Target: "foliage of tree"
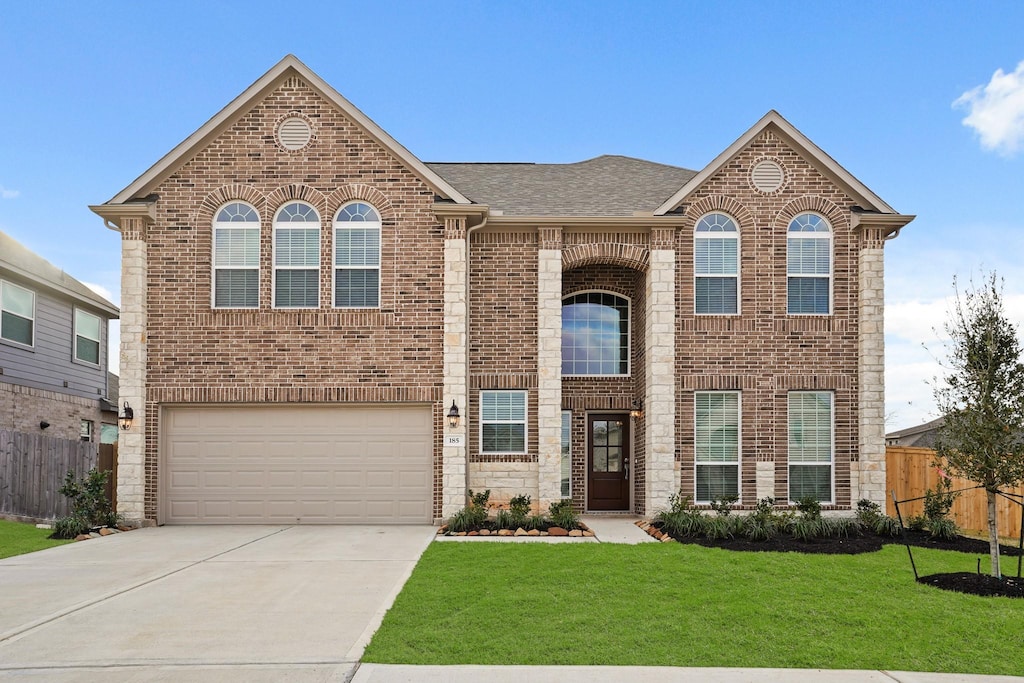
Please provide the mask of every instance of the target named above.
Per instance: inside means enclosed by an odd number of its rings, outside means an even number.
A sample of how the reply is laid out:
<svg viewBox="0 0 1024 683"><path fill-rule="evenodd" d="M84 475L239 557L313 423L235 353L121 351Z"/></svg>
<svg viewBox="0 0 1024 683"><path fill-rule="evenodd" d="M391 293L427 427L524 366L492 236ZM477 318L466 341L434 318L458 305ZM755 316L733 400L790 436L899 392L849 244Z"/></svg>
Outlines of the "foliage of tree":
<svg viewBox="0 0 1024 683"><path fill-rule="evenodd" d="M1000 577L998 524L996 514L996 501L1000 490L1015 486L1024 480L1024 368L1016 327L1007 319L1003 305L1001 280L991 272L980 286L973 286L961 294L954 279L955 303L945 327L950 339L947 358L947 374L943 382L935 384L935 399L944 421L938 435L936 450L947 461L950 472L983 486L987 494L988 520L992 576Z"/></svg>

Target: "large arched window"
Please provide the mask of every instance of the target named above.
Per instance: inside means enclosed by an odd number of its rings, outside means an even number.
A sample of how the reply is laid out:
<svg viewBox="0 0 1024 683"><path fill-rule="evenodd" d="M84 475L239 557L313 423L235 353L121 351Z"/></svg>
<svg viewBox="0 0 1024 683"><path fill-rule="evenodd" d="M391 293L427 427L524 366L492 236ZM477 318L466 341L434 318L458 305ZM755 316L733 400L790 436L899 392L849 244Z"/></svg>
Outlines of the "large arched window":
<svg viewBox="0 0 1024 683"><path fill-rule="evenodd" d="M629 375L629 300L607 292L583 292L563 298L562 317L562 375Z"/></svg>
<svg viewBox="0 0 1024 683"><path fill-rule="evenodd" d="M338 212L334 226L334 307L379 307L380 297L380 276L381 220L377 211L371 206L362 202L355 202L344 205Z"/></svg>
<svg viewBox="0 0 1024 683"><path fill-rule="evenodd" d="M817 214L805 213L795 217L789 225L787 243L787 312L791 314L829 314L831 309L832 249L832 231L827 221Z"/></svg>
<svg viewBox="0 0 1024 683"><path fill-rule="evenodd" d="M280 208L274 220L274 306L282 308L314 308L319 306L320 244L320 217L312 206L301 202L291 202Z"/></svg>
<svg viewBox="0 0 1024 683"><path fill-rule="evenodd" d="M695 313L700 314L736 314L738 310L739 271L738 244L739 240L737 226L731 218L721 213L712 213L700 218L695 227L694 261L695 283Z"/></svg>
<svg viewBox="0 0 1024 683"><path fill-rule="evenodd" d="M240 202L231 202L217 212L213 225L213 307L218 308L256 308L259 304L260 218L253 206Z"/></svg>

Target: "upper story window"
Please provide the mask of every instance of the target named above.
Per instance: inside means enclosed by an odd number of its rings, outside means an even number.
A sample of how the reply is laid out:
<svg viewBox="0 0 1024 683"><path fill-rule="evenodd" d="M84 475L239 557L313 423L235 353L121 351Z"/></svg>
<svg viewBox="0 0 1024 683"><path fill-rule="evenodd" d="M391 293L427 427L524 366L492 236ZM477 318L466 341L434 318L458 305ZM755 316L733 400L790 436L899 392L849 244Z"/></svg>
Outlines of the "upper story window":
<svg viewBox="0 0 1024 683"><path fill-rule="evenodd" d="M738 244L739 240L737 226L732 219L722 213L711 213L698 220L695 229L694 261L695 283L695 313L700 314L736 314L738 310L738 288L739 276Z"/></svg>
<svg viewBox="0 0 1024 683"><path fill-rule="evenodd" d="M75 337L74 360L96 365L100 365L101 325L101 318L95 315L76 308L74 312L74 331Z"/></svg>
<svg viewBox="0 0 1024 683"><path fill-rule="evenodd" d="M225 206L217 213L213 227L213 307L218 308L258 308L259 299L260 217L254 208L242 202L234 202Z"/></svg>
<svg viewBox="0 0 1024 683"><path fill-rule="evenodd" d="M381 220L377 211L371 206L362 202L353 202L342 207L336 217L334 227L334 307L353 307L374 308L380 305L380 278Z"/></svg>
<svg viewBox="0 0 1024 683"><path fill-rule="evenodd" d="M35 292L9 282L0 280L0 338L32 347L34 343Z"/></svg>
<svg viewBox="0 0 1024 683"><path fill-rule="evenodd" d="M805 213L794 217L789 226L787 240L787 312L791 314L829 314L831 309L832 251L832 231L827 221L817 214Z"/></svg>
<svg viewBox="0 0 1024 683"><path fill-rule="evenodd" d="M614 294L602 292L585 292L563 298L562 315L562 375L629 375L629 300Z"/></svg>
<svg viewBox="0 0 1024 683"><path fill-rule="evenodd" d="M281 308L314 308L319 306L320 244L320 217L312 206L301 202L293 202L281 207L274 220L274 306Z"/></svg>

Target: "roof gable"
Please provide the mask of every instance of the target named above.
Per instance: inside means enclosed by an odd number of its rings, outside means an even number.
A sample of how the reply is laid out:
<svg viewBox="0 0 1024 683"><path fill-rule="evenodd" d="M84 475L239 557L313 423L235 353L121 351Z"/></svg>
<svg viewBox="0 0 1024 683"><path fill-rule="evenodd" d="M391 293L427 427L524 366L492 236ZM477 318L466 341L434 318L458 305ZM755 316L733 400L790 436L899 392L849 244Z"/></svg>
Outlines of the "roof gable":
<svg viewBox="0 0 1024 683"><path fill-rule="evenodd" d="M886 214L897 214L895 210L851 174L792 125L775 110L771 110L703 169L694 176L655 211L655 215L661 215L673 211L706 181L713 176L765 130L770 129L852 197L856 199L862 208Z"/></svg>
<svg viewBox="0 0 1024 683"><path fill-rule="evenodd" d="M341 111L368 135L397 158L438 194L457 203L464 204L472 203L444 179L422 162L293 55L288 55L191 135L174 148L128 186L108 201L105 205L116 205L146 196L149 192L218 135L225 130L262 98L272 91L288 77L296 75Z"/></svg>

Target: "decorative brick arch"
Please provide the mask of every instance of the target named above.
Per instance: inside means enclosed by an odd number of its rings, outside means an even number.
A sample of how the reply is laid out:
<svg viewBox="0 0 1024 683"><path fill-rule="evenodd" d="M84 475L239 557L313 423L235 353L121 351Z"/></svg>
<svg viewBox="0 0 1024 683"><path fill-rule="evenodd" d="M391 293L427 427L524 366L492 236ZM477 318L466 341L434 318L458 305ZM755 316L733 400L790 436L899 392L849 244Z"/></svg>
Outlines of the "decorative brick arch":
<svg viewBox="0 0 1024 683"><path fill-rule="evenodd" d="M562 250L562 264L563 270L569 270L595 264L607 264L621 266L644 272L648 269L649 261L649 252L647 248L633 244L613 243L591 243L569 247Z"/></svg>
<svg viewBox="0 0 1024 683"><path fill-rule="evenodd" d="M364 184L344 185L328 195L327 204L331 221L339 209L345 204L352 201L364 201L375 207L381 215L382 221L395 221L395 211L393 205L386 195L374 187Z"/></svg>
<svg viewBox="0 0 1024 683"><path fill-rule="evenodd" d="M291 201L302 201L312 206L324 217L327 205L325 196L318 190L302 184L291 184L273 190L267 197L267 205L272 213L276 213L282 206Z"/></svg>
<svg viewBox="0 0 1024 683"><path fill-rule="evenodd" d="M233 201L241 201L252 205L260 215L261 221L270 220L266 213L267 200L263 193L248 185L235 184L222 186L207 195L201 202L197 211L195 225L211 227L217 210L226 204Z"/></svg>
<svg viewBox="0 0 1024 683"><path fill-rule="evenodd" d="M737 226L741 234L746 230L753 230L755 224L753 216L747 207L732 197L717 194L704 197L687 208L687 215L694 218L693 227L701 217L710 213L717 212L729 215L737 222Z"/></svg>
<svg viewBox="0 0 1024 683"><path fill-rule="evenodd" d="M789 224L794 217L805 212L817 213L825 217L831 225L833 232L837 232L841 229L850 230L850 223L848 217L848 211L843 210L833 202L823 197L812 195L804 195L793 200L783 207L777 215L774 224L784 230L788 228Z"/></svg>

